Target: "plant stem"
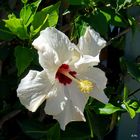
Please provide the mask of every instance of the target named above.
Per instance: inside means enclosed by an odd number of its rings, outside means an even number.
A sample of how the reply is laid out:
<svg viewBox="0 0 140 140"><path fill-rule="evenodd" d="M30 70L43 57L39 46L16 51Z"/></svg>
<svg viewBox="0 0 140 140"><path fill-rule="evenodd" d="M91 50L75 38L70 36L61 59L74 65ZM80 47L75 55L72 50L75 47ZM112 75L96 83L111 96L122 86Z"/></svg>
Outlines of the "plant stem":
<svg viewBox="0 0 140 140"><path fill-rule="evenodd" d="M89 109L86 109L86 112L89 125L90 129L90 135L92 139L94 137L92 124L90 120L90 118Z"/></svg>

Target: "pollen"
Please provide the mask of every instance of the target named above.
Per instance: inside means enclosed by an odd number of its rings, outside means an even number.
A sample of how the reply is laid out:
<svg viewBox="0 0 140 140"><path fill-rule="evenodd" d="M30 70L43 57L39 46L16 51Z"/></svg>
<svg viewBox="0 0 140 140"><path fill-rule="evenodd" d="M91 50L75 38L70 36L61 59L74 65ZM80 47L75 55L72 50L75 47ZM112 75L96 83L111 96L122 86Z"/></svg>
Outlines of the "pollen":
<svg viewBox="0 0 140 140"><path fill-rule="evenodd" d="M79 87L81 92L86 93L88 93L92 91L94 87L93 83L91 81L87 80L80 80L79 83Z"/></svg>
<svg viewBox="0 0 140 140"><path fill-rule="evenodd" d="M93 89L95 85L91 81L87 80L82 80L78 78L77 78L76 74L78 74L74 71L71 71L69 67L70 66L66 64L62 64L58 70L57 74L56 72L56 77L59 81L61 83L65 85L70 84L71 84L72 80L73 81L78 84L79 88L82 93L90 93Z"/></svg>

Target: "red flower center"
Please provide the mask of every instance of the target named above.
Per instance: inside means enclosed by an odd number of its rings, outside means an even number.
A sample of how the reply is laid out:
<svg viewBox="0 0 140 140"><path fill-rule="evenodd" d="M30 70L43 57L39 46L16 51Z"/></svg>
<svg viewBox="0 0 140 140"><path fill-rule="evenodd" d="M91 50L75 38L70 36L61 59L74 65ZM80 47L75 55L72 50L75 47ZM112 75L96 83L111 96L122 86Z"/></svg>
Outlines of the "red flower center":
<svg viewBox="0 0 140 140"><path fill-rule="evenodd" d="M64 84L65 85L69 84L73 81L62 73L68 73L72 76L75 77L76 76L76 72L75 71L71 71L69 65L65 64L62 64L59 68L56 74L56 79L58 79L60 83Z"/></svg>

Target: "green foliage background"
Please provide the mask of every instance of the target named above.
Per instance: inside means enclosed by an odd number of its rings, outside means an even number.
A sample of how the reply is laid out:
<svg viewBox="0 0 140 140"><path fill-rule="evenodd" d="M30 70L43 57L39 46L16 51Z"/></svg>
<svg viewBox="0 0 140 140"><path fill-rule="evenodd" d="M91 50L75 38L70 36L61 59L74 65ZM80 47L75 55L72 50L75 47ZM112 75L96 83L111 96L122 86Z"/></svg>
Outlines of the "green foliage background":
<svg viewBox="0 0 140 140"><path fill-rule="evenodd" d="M100 0L53 0L55 1L47 0L23 0L19 1L15 0L6 1L2 0L0 2L0 17L1 15L0 24L0 140L24 140L26 139L33 140L88 140L107 139L108 135L117 124L118 120L122 113L128 112L133 119L140 110L140 103L138 98L132 98L136 92L140 90L139 88L130 93L124 82L124 77L128 74L140 83L140 63L128 60L124 56L124 48L125 34L131 30L135 33L135 27L140 23L137 19L127 13L127 10L132 7L136 7L140 5L140 0L108 0L104 1ZM55 27L68 35L72 42L77 43L78 38L83 35L87 26L90 26L100 33L102 37L108 41L107 46L101 51L101 62L98 66L103 70L104 70L108 79L107 88L104 90L111 102L105 105L91 98L90 98L85 108L85 115L88 122L72 122L67 125L66 131L61 130L56 120L53 120L51 116L44 114L43 109L44 104L38 109L36 113L32 113L27 110L20 104L19 100L16 96L16 90L20 81L28 72L31 69L41 70L38 61L37 51L31 45L32 41L38 36L40 31L51 26ZM104 65L103 62L107 62L107 65ZM109 61L113 59L113 63Z"/></svg>

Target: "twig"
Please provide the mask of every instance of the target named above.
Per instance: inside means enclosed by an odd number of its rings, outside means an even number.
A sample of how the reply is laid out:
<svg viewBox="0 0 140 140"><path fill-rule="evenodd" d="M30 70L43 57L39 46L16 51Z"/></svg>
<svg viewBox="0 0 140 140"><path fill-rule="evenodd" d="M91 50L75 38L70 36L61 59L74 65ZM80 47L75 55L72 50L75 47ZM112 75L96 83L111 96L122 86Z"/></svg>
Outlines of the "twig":
<svg viewBox="0 0 140 140"><path fill-rule="evenodd" d="M140 91L140 88L138 88L138 89L130 93L128 96L129 97L133 95L137 92Z"/></svg>
<svg viewBox="0 0 140 140"><path fill-rule="evenodd" d="M5 122L19 114L21 111L22 110L16 110L14 111L13 111L9 113L0 119L0 128L1 130L2 126Z"/></svg>
<svg viewBox="0 0 140 140"><path fill-rule="evenodd" d="M112 42L113 40L117 39L130 31L131 28L127 28L127 29L121 32L121 33L116 36L112 38L107 42L106 46L109 46Z"/></svg>

